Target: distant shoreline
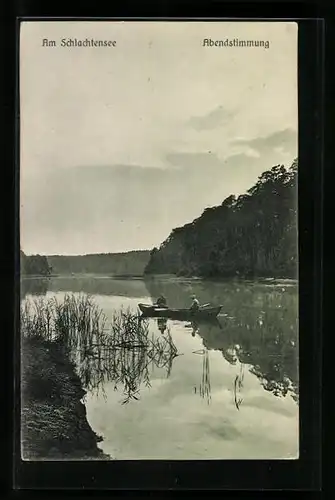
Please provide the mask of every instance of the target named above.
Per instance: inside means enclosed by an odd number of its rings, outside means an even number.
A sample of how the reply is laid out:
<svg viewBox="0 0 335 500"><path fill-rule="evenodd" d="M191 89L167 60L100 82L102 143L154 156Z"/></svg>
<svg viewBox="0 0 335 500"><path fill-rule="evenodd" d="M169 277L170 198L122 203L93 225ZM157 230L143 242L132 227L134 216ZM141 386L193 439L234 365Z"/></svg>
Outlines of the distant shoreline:
<svg viewBox="0 0 335 500"><path fill-rule="evenodd" d="M123 280L132 279L142 279L145 277L142 275L111 275L95 273L76 273L72 274L58 274L46 276L44 275L21 275L21 279L45 279L70 278L90 278L111 279L125 279Z"/></svg>
<svg viewBox="0 0 335 500"><path fill-rule="evenodd" d="M198 282L223 282L232 281L255 282L266 284L285 283L294 285L298 285L299 281L298 279L288 278L272 278L256 277L252 279L233 276L229 277L208 278L204 277L183 277L170 274L140 275L112 275L87 273L83 274L80 273L76 274L62 274L46 276L42 275L21 275L21 280L40 279L70 279L87 278L100 279L123 280L163 281Z"/></svg>

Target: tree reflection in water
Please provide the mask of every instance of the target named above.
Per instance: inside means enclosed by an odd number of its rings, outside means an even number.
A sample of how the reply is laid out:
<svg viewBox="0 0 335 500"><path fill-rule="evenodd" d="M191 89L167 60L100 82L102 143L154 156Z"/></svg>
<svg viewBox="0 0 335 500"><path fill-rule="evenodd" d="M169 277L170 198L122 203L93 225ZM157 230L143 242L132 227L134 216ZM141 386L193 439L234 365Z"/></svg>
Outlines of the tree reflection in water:
<svg viewBox="0 0 335 500"><path fill-rule="evenodd" d="M48 291L50 280L50 278L32 278L22 277L20 283L20 296L22 301L27 295L40 296L45 296Z"/></svg>
<svg viewBox="0 0 335 500"><path fill-rule="evenodd" d="M283 283L240 280L217 282L201 281L151 280L147 279L146 285L151 296L154 297L163 292L171 307L181 308L188 307L190 295L194 293L202 303L224 304L225 317L219 316L219 321L222 325L211 323L193 325L192 336L199 335L202 339L203 345L210 350L220 351L225 359L231 364L241 363L258 378L263 388L278 397L291 396L298 404L299 400L299 372L298 368L299 350L298 325L298 299L297 286L291 283ZM237 353L233 353L232 348L237 345L241 346Z"/></svg>
<svg viewBox="0 0 335 500"><path fill-rule="evenodd" d="M243 400L240 393L243 389L244 373L245 368L258 378L264 390L271 392L278 397L285 397L289 394L298 404L298 384L294 377L295 372L294 368L296 359L295 351L297 347L293 340L278 335L274 335L267 339L264 334L257 338L249 328L249 337L236 334L236 326L227 320L223 326L220 320L209 322L193 322L185 326L191 329L191 336L199 335L202 339L204 347L209 350L221 351L224 358L231 365L240 367L240 371L232 382L235 406L239 409ZM197 350L194 354L204 354L206 350ZM262 334L266 332L262 325ZM270 329L266 333L272 333ZM240 343L234 343L237 339Z"/></svg>
<svg viewBox="0 0 335 500"><path fill-rule="evenodd" d="M166 377L170 375L174 358L179 355L173 342L166 318L156 319L156 334L149 333L148 321L140 319L129 311L117 310L108 329L104 328L106 319L91 297L85 296L76 299L72 296L66 296L60 304L55 297L47 300L40 297L38 301L26 298L24 302L21 329L34 333L38 332L45 338L60 337L76 363L83 385L89 390L103 392L103 387L106 382L114 382L115 391L122 388L124 402L138 399L141 386L150 386L150 372L154 366L166 371ZM242 402L243 376L244 367L258 378L264 389L280 397L291 396L298 404L298 337L292 311L291 296L284 295L278 308L269 304L262 309L257 306L257 313L251 308L246 306L237 314L224 319L197 323L193 322L186 326L190 329L190 334L201 338L204 350L193 353L203 355L203 362L200 389L200 395L210 401L210 387L209 350L221 352L226 361L233 365L240 365L241 371L231 382L236 406L240 408ZM276 300L278 296L274 293L265 300ZM31 302L32 313L24 309ZM282 314L285 306L290 314ZM29 294L34 292L32 285Z"/></svg>
<svg viewBox="0 0 335 500"><path fill-rule="evenodd" d="M79 374L85 387L90 391L103 392L104 383L113 381L115 390L121 387L124 397L123 404L140 398L140 387L150 387L150 373L154 367L164 369L168 378L172 370L173 360L179 355L172 339L170 329L166 318L157 318L157 331L162 335L150 336L147 320L141 321L141 335L137 337L128 335L129 341L119 340L117 335L100 339L100 343L90 346L89 350L83 345L79 350ZM239 410L243 401L241 394L243 387L245 365L248 371L256 376L265 390L270 391L276 396L284 397L289 393L298 404L298 395L297 386L287 375L287 358L282 351L283 347L282 339L272 342L264 340L258 344L257 349L246 341L241 345L232 343L235 335L223 328L219 321L214 322L200 323L193 321L185 326L190 329L192 336L199 335L205 348L192 353L203 356L201 380L198 388L193 389L210 404L211 400L210 363L208 350L214 349L222 352L225 359L232 365L239 366L239 372L232 381L232 393L235 406ZM134 332L137 326L133 325Z"/></svg>

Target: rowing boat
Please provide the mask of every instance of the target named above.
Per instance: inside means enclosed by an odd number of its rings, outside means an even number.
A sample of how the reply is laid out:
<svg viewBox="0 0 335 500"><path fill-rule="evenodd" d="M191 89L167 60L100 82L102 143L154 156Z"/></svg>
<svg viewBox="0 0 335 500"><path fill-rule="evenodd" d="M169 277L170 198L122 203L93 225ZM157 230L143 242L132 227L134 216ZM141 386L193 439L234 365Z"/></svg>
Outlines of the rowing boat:
<svg viewBox="0 0 335 500"><path fill-rule="evenodd" d="M195 311L188 309L179 309L165 308L159 307L152 305L140 303L138 306L144 316L155 317L182 318L188 319L189 318L213 318L217 317L221 310L223 306L210 306L200 307L200 309Z"/></svg>

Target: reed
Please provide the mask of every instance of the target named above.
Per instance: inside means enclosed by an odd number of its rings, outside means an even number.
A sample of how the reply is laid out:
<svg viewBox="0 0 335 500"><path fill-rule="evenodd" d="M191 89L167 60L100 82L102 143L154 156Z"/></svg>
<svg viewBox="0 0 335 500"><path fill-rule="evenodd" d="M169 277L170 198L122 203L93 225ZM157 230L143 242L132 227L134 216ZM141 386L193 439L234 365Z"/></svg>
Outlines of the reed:
<svg viewBox="0 0 335 500"><path fill-rule="evenodd" d="M90 344L94 340L98 340L103 337L106 318L90 296L86 295L75 296L66 294L62 302L60 302L54 297L50 299L41 298L37 299L27 299L22 302L21 307L21 333L23 337L32 338L39 338L48 341L55 341L62 342L64 346L71 348L74 347L83 347Z"/></svg>
<svg viewBox="0 0 335 500"><path fill-rule="evenodd" d="M149 367L155 366L166 370L169 377L173 360L178 354L169 330L165 332L164 336L156 338L150 334L148 321L131 312L130 309L121 309L113 313L109 323L103 312L89 295L66 295L60 303L56 298L48 299L25 300L21 307L21 331L23 338L37 339L59 343L67 352L70 359L74 362L79 376L83 385L87 390L99 392L103 390L104 382L113 381L115 389L122 386L124 397L123 403L127 403L132 399L139 399L139 391L142 384L150 388L150 372Z"/></svg>
<svg viewBox="0 0 335 500"><path fill-rule="evenodd" d="M123 394L122 404L128 403L132 400L139 400L141 387L151 387L150 376L153 367L164 369L167 377L169 377L174 359L178 354L169 330L166 331L163 338L155 338L149 333L148 320L140 320L128 310L117 313L112 317L111 326L102 343L97 343L92 346L88 356L83 353L77 363L79 376L85 388L98 396L106 383L113 382L114 391L121 390Z"/></svg>
<svg viewBox="0 0 335 500"><path fill-rule="evenodd" d="M239 394L242 390L243 389L244 375L244 365L242 362L240 365L240 371L238 375L236 375L234 382L234 391L233 389L234 397L234 402L237 409L239 410L241 405L243 401L243 399Z"/></svg>
<svg viewBox="0 0 335 500"><path fill-rule="evenodd" d="M211 392L210 373L210 369L208 351L207 349L201 354L203 354L202 375L202 377L200 385L200 396L205 399L206 399L208 404L210 404L211 400Z"/></svg>

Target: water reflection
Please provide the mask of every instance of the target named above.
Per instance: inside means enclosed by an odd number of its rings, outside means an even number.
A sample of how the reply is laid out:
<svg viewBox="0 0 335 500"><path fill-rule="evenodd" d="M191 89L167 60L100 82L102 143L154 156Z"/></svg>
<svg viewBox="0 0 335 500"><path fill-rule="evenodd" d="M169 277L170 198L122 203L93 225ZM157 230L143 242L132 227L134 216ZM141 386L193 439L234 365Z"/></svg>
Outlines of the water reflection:
<svg viewBox="0 0 335 500"><path fill-rule="evenodd" d="M128 296L140 300L149 295L154 301L162 292L167 298L169 306L179 308L188 307L191 293L196 294L201 303L224 304L223 314L218 320L202 322L172 322L166 318L151 319L156 335L147 349L139 348L131 351L125 347L115 350L102 346L94 346L91 351L77 353L79 368L84 385L89 389L102 390L105 381L114 381L116 387L122 390L125 400L140 398L140 388L150 386L150 374L153 366L166 372L167 377L173 368L173 361L178 354L172 340L171 332L179 328L190 331L190 336L201 339L204 350L196 354L203 356L203 362L200 385L192 389L210 402L210 371L208 350L218 351L229 364L240 369L239 374L233 377L231 383L236 407L241 409L244 371L247 370L258 378L264 390L278 397L285 397L289 395L298 403L299 399L298 388L298 300L296 288L285 284L273 286L255 282L230 282L220 283L193 281L149 280L115 280L108 278L60 278L48 280L22 280L21 290L23 298L26 294L45 295L47 291L56 294L60 291L86 292L94 296L111 295L121 297Z"/></svg>
<svg viewBox="0 0 335 500"><path fill-rule="evenodd" d="M208 350L206 349L203 355L202 372L202 377L200 385L200 396L205 399L206 399L208 404L210 404L211 398L211 394L210 373L210 368L209 361Z"/></svg>
<svg viewBox="0 0 335 500"><path fill-rule="evenodd" d="M157 322L158 329L163 335L167 329L167 318L159 318L158 317Z"/></svg>
<svg viewBox="0 0 335 500"><path fill-rule="evenodd" d="M160 330L165 335L151 338L147 344L132 345L128 347L124 345L113 347L109 344L97 343L83 344L79 338L73 354L83 386L92 393L105 397L104 385L113 381L115 391L121 391L123 395L121 403L126 404L133 400L139 400L142 389L151 387L151 375L154 368L164 371L166 379L170 376L175 358L184 354L178 352L172 338L170 328L167 327L167 319L157 321ZM210 366L208 348L192 352L202 356L202 369L199 387L194 391L210 405L211 399Z"/></svg>
<svg viewBox="0 0 335 500"><path fill-rule="evenodd" d="M140 390L144 387L151 387L150 376L154 367L164 371L167 378L170 376L173 360L179 355L172 339L170 331L166 329L164 337L146 337L146 342L142 342L137 345L133 343L129 346L125 344L115 345L108 343L95 343L75 350L74 354L79 376L85 388L93 393L104 395L104 385L109 382L113 382L115 391L120 390L123 395L121 403L126 405L131 400L140 400Z"/></svg>
<svg viewBox="0 0 335 500"><path fill-rule="evenodd" d="M68 277L59 277L50 279L48 288L49 292L62 292L85 293L91 295L119 296L128 297L135 297L142 298L148 294L144 281L140 279L116 279L100 276L101 277L90 276L79 276L74 278Z"/></svg>
<svg viewBox="0 0 335 500"><path fill-rule="evenodd" d="M244 367L245 365L241 363L240 365L240 369L239 374L237 374L235 379L234 382L234 400L236 408L239 410L240 407L243 401L243 397L241 395L243 387L244 375Z"/></svg>
<svg viewBox="0 0 335 500"><path fill-rule="evenodd" d="M25 298L27 294L28 295L41 296L45 296L49 288L50 280L49 278L42 279L40 278L21 278L20 288L21 300Z"/></svg>
<svg viewBox="0 0 335 500"><path fill-rule="evenodd" d="M295 401L298 401L297 354L296 345L289 336L271 337L271 328L268 327L267 333L270 337L265 337L262 333L254 329L248 329L249 336L246 336L242 328L229 324L222 328L219 323L216 325L202 324L197 326L197 333L202 337L203 343L206 348L221 351L224 358L232 365L246 365L251 373L258 377L264 389L271 392L276 396L284 397L289 393Z"/></svg>
<svg viewBox="0 0 335 500"><path fill-rule="evenodd" d="M221 351L223 356L230 364L235 365L239 362L249 366L249 371L258 377L264 389L271 392L276 396L285 397L288 393L298 403L298 299L296 287L289 282L267 284L250 281L211 282L190 280L177 283L171 280L158 280L152 279L145 282L152 298L160 293L164 293L170 307L188 307L191 293L196 295L202 303L224 304L223 313L217 322L200 324L190 324L192 336L200 335L206 348Z"/></svg>
<svg viewBox="0 0 335 500"><path fill-rule="evenodd" d="M165 371L165 376L169 377L173 368L173 362L176 357L185 354L178 352L172 339L171 332L167 319L159 319L154 321L161 336L153 337L147 346L136 346L129 349L125 346L118 349L112 349L96 345L89 351L81 351L80 358L77 362L80 376L84 385L88 390L97 392L103 390L104 383L114 381L116 390L121 387L124 398L123 403L140 398L140 391L145 387L151 387L150 376L154 367ZM231 365L239 367L239 372L232 381L232 390L235 406L239 410L243 401L242 393L245 369L256 376L260 381L264 389L271 392L276 396L285 397L288 393L298 402L298 393L294 384L286 374L288 369L284 365L286 358L280 355L273 355L268 351L258 348L248 351L240 345L232 343L230 334L226 335L219 322L216 324L203 322L199 323L192 322L183 326L190 330L192 336L197 335L201 338L204 348L191 353L202 356L202 368L199 386L194 388L194 392L211 404L210 363L209 350L214 350L222 352L223 357Z"/></svg>

